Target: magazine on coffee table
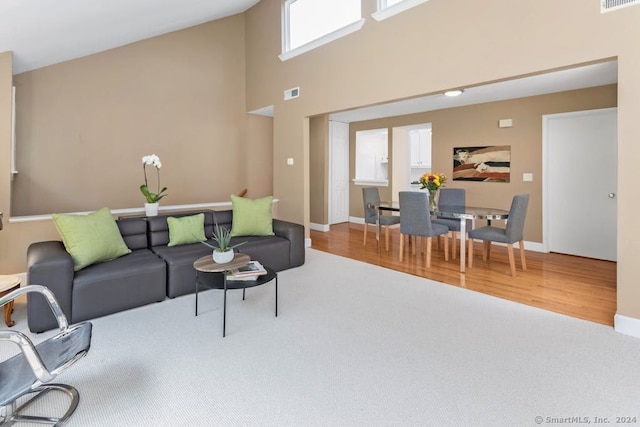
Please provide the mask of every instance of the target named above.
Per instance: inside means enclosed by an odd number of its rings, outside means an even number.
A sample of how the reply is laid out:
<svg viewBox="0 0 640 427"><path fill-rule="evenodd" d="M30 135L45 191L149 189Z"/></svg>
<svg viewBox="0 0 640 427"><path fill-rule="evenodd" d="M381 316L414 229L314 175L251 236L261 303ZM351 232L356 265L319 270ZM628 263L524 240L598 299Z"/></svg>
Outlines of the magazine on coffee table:
<svg viewBox="0 0 640 427"><path fill-rule="evenodd" d="M227 276L227 280L256 280L258 276L262 275L267 274L266 269L257 261L250 261L249 263L243 266L236 269L230 271Z"/></svg>

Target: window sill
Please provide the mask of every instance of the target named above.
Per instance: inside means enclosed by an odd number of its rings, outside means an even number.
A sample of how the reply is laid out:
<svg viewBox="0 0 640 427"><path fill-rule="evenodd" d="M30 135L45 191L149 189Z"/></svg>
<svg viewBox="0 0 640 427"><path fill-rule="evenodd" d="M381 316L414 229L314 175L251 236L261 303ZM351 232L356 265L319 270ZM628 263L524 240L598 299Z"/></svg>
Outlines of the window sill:
<svg viewBox="0 0 640 427"><path fill-rule="evenodd" d="M363 18L324 36L291 50L283 53L278 56L281 61L285 61L294 57L302 54L324 45L359 30L363 26L365 19Z"/></svg>
<svg viewBox="0 0 640 427"><path fill-rule="evenodd" d="M379 186L388 186L389 184L388 179L383 180L371 179L353 179L353 183L356 185L360 185Z"/></svg>
<svg viewBox="0 0 640 427"><path fill-rule="evenodd" d="M377 21L381 21L388 18L412 8L428 1L429 0L407 0L384 9L376 12L370 16Z"/></svg>

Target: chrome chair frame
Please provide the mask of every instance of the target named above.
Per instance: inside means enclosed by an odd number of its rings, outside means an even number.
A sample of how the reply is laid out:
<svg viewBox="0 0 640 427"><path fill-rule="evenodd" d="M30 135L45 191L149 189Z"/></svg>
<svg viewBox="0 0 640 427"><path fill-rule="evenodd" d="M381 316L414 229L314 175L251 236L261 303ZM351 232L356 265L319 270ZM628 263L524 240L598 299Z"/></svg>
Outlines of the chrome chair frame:
<svg viewBox="0 0 640 427"><path fill-rule="evenodd" d="M59 332L53 336L36 345L24 333L13 330L0 330L0 342L13 342L20 348L20 353L0 363L0 373L5 368L4 376L11 377L14 373L18 377L12 381L4 378L0 386L0 426L11 425L17 422L30 422L60 426L66 423L79 404L79 394L75 388L69 385L49 383L56 377L87 354L90 346L92 325L89 321L69 326L68 321L54 295L49 289L40 285L30 285L11 292L0 299L0 307L27 293L34 292L42 294L46 299L58 323ZM70 402L68 409L61 417L41 417L22 414L24 410L52 391L60 391L68 395ZM47 350L65 350L61 353L68 353L63 360L59 351L54 355L49 355ZM17 407L17 400L34 393L34 395ZM25 372L33 375L24 375Z"/></svg>

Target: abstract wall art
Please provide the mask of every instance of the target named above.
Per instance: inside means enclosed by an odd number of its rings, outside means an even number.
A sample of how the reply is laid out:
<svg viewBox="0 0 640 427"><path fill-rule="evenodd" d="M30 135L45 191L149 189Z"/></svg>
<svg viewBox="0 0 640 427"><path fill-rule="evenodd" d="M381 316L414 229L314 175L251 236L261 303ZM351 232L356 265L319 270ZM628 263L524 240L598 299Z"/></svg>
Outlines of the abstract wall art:
<svg viewBox="0 0 640 427"><path fill-rule="evenodd" d="M454 147L453 152L453 180L464 181L499 182L510 182L510 146L475 146L473 147Z"/></svg>

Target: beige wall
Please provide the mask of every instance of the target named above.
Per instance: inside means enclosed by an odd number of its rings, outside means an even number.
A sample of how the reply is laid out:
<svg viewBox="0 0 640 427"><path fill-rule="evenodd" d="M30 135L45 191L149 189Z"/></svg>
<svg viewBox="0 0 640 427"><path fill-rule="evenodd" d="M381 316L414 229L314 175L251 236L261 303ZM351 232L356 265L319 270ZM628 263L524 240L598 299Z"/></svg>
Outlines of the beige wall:
<svg viewBox="0 0 640 427"><path fill-rule="evenodd" d="M228 201L229 195L248 188L247 197L259 197L272 194L273 118L246 114L245 45L245 18L241 14L82 58L13 76L17 92L18 174L10 187L9 165L10 93L12 78L10 52L0 55L0 151L1 157L0 208L5 214L5 230L0 233L0 273L6 274L26 271L26 249L31 242L59 238L51 221L16 222L17 216L93 210L105 206L114 209L143 207L144 199L139 190L143 178L141 158L145 154L157 153L162 161L161 180L169 189L167 197L160 202L163 206Z"/></svg>
<svg viewBox="0 0 640 427"><path fill-rule="evenodd" d="M7 220L9 216L10 206L9 202L10 196L10 183L11 171L10 148L12 125L12 55L10 52L0 53L0 163L0 203L0 212L5 213Z"/></svg>
<svg viewBox="0 0 640 427"><path fill-rule="evenodd" d="M640 7L635 6L604 14L600 14L598 2L541 0L527 3L501 0L430 1L379 23L366 15L375 9L376 0L362 0L366 21L360 31L282 63L276 56L281 53L280 34L280 0L263 0L247 12L247 102L250 109L274 104L274 165L279 164L286 155L303 155L308 150L309 135L304 124L307 117L409 97L441 92L449 88L466 87L616 57L619 65L618 96L618 228L618 314L640 319L640 266L634 261L640 249L640 223L633 218L639 207L634 186L640 179L640 171L633 160L640 154L638 139L640 132L640 57L637 46L640 35ZM309 223L309 186L290 184L304 182L310 171L302 169L274 167L274 194L284 200L280 212L283 217ZM287 102L282 100L282 90L300 86L301 97Z"/></svg>
<svg viewBox="0 0 640 427"><path fill-rule="evenodd" d="M167 197L160 203L170 205L228 200L230 195L248 187L250 195L259 196L271 193L271 156L272 118L248 117L245 106L245 59L243 14L228 18L150 39L94 55L18 75L13 79L17 89L18 174L13 183L12 214L17 216L97 209L105 205L113 209L141 206L144 201L138 187L144 182L141 161L143 155L155 153L162 159L161 180L169 189ZM154 176L150 188L156 188Z"/></svg>
<svg viewBox="0 0 640 427"><path fill-rule="evenodd" d="M542 243L542 116L547 114L615 107L617 102L617 85L599 87L469 106L369 121L350 123L350 177L355 178L355 132L368 129L389 128L389 136L393 127L432 122L432 171L446 174L449 180L446 186L450 188L465 188L469 205L475 206L486 205L509 209L512 196L523 192L531 195L525 230L525 240ZM452 155L454 147L486 145L511 145L511 179L509 183L491 183L451 181L453 164ZM363 217L361 186L350 183L350 216ZM389 187L380 187L381 197L388 200L398 200L397 194L390 194L391 180ZM510 117L513 121L513 128L498 128L498 120ZM533 173L534 182L522 182L523 172Z"/></svg>
<svg viewBox="0 0 640 427"><path fill-rule="evenodd" d="M329 220L328 215L328 158L329 148L328 144L329 136L329 124L327 115L310 118L309 176L310 175L309 191L310 195L310 222L317 224L328 224Z"/></svg>
<svg viewBox="0 0 640 427"><path fill-rule="evenodd" d="M12 64L12 56L10 52L0 53L0 162L0 211L4 212L4 229L0 233L0 270L1 274L25 272L26 249L30 241L51 239L57 238L57 234L51 222L45 221L22 224L10 224L10 194L11 172L10 166L11 126L12 119L11 108Z"/></svg>

